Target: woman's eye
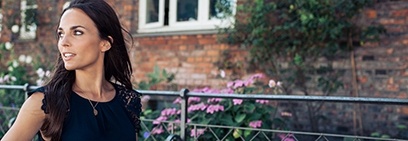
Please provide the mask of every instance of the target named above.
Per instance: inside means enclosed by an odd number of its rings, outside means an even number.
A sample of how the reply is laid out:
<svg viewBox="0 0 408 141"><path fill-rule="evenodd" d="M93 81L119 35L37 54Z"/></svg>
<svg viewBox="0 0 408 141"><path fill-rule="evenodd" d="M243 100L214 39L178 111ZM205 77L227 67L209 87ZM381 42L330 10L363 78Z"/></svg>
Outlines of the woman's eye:
<svg viewBox="0 0 408 141"><path fill-rule="evenodd" d="M84 33L82 31L76 30L74 31L74 35L82 35Z"/></svg>
<svg viewBox="0 0 408 141"><path fill-rule="evenodd" d="M63 33L61 32L57 32L57 34L58 38L62 38L63 37Z"/></svg>

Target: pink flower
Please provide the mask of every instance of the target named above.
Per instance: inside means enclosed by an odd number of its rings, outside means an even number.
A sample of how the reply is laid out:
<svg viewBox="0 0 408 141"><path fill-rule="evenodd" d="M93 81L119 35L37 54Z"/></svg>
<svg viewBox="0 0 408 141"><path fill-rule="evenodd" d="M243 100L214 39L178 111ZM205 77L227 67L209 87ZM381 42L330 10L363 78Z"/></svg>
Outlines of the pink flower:
<svg viewBox="0 0 408 141"><path fill-rule="evenodd" d="M278 87L282 87L282 82L278 81L277 84Z"/></svg>
<svg viewBox="0 0 408 141"><path fill-rule="evenodd" d="M216 105L210 105L207 107L207 111L205 112L212 114L215 112L222 111L224 111L224 106L218 104Z"/></svg>
<svg viewBox="0 0 408 141"><path fill-rule="evenodd" d="M188 104L192 103L193 102L200 102L201 100L201 98L199 97L190 97L188 100Z"/></svg>
<svg viewBox="0 0 408 141"><path fill-rule="evenodd" d="M189 106L187 111L189 112L193 112L199 110L204 111L207 107L207 105L202 102L201 103Z"/></svg>
<svg viewBox="0 0 408 141"><path fill-rule="evenodd" d="M230 88L226 88L228 89L224 89L219 92L223 93L232 94L234 93L234 90Z"/></svg>
<svg viewBox="0 0 408 141"><path fill-rule="evenodd" d="M163 127L161 126L157 127L154 127L151 132L152 135L156 134L160 134L164 132Z"/></svg>
<svg viewBox="0 0 408 141"><path fill-rule="evenodd" d="M243 101L242 99L233 99L233 105L241 105Z"/></svg>
<svg viewBox="0 0 408 141"><path fill-rule="evenodd" d="M286 134L288 135L283 134L279 134L278 137L281 138L281 141L295 141L294 136L293 134Z"/></svg>
<svg viewBox="0 0 408 141"><path fill-rule="evenodd" d="M146 102L150 100L150 96L149 95L146 95L142 96L141 100L142 102Z"/></svg>
<svg viewBox="0 0 408 141"><path fill-rule="evenodd" d="M256 100L257 103L264 104L268 104L269 102L269 100Z"/></svg>
<svg viewBox="0 0 408 141"><path fill-rule="evenodd" d="M171 132L172 131L176 129L177 129L178 126L176 126L172 123L170 124L169 122L167 129L167 131Z"/></svg>
<svg viewBox="0 0 408 141"><path fill-rule="evenodd" d="M173 101L173 104L180 104L182 99L179 97L177 98Z"/></svg>
<svg viewBox="0 0 408 141"><path fill-rule="evenodd" d="M161 116L159 117L153 121L153 124L159 124L163 121L167 120L167 117L165 116Z"/></svg>
<svg viewBox="0 0 408 141"><path fill-rule="evenodd" d="M175 108L170 108L162 110L161 115L162 116L169 116L177 114L177 109Z"/></svg>
<svg viewBox="0 0 408 141"><path fill-rule="evenodd" d="M271 79L270 81L269 79L269 84L268 84L270 88L272 88L276 86L276 82L275 81Z"/></svg>
<svg viewBox="0 0 408 141"><path fill-rule="evenodd" d="M253 128L256 128L261 127L262 123L262 121L260 120L256 120L258 121L253 121L249 123L249 126Z"/></svg>
<svg viewBox="0 0 408 141"><path fill-rule="evenodd" d="M237 80L233 82L235 83L234 84L233 88L235 89L240 87L244 87L245 86L245 82L241 80Z"/></svg>
<svg viewBox="0 0 408 141"><path fill-rule="evenodd" d="M192 103L193 102L199 102L202 100L198 97L190 97L188 100L188 104ZM179 96L178 98L176 98L173 102L173 104L180 104L182 100Z"/></svg>
<svg viewBox="0 0 408 141"><path fill-rule="evenodd" d="M198 137L203 134L204 134L204 133L206 129L192 129L190 135L192 137Z"/></svg>
<svg viewBox="0 0 408 141"><path fill-rule="evenodd" d="M228 82L227 84L227 88L232 88L234 86L234 82Z"/></svg>
<svg viewBox="0 0 408 141"><path fill-rule="evenodd" d="M253 79L249 79L244 82L244 86L249 86L253 84L254 82L254 80Z"/></svg>
<svg viewBox="0 0 408 141"><path fill-rule="evenodd" d="M220 98L211 98L206 101L209 103L213 103L211 102L217 103L222 101L224 99Z"/></svg>

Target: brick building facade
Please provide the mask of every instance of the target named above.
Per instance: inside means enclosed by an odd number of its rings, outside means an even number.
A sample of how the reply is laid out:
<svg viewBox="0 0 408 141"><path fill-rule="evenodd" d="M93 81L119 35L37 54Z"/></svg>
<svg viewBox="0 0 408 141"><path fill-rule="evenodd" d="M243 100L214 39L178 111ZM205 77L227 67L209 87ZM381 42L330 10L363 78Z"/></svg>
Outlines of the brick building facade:
<svg viewBox="0 0 408 141"><path fill-rule="evenodd" d="M130 53L134 69L134 74L133 81L137 82L147 79L146 74L152 72L155 65L175 74L174 82L180 87L186 87L193 88L199 86L210 86L217 87L225 85L225 81L217 78L219 70L215 64L220 58L223 51L227 50L234 53L238 60L242 60L244 56L248 56L248 52L238 47L219 43L216 29L195 30L191 31L163 32L140 33L138 28L139 16L139 4L140 0L107 0L114 8L117 12L124 27L133 35L134 41L134 46L130 49ZM381 37L380 43L369 43L356 50L356 59L358 79L358 84L360 92L360 96L373 97L408 98L408 22L408 2L401 0L384 1L364 10L358 22L365 24L381 24L386 28L387 34ZM14 49L21 54L30 54L40 62L44 64L49 64L56 58L57 52L55 35L54 34L59 16L66 1L62 0L36 0L38 11L37 17L38 23L35 39L21 40L16 33L11 32L11 26L17 24L22 21L16 13L20 12L20 0L2 0L2 16L3 14L0 42L5 42L12 41L14 44ZM396 107L384 111L391 114L383 117L385 120L400 119L408 115L408 108L404 107ZM345 88L339 95L349 96L351 89L351 75L344 77ZM337 60L333 65L338 69L350 70L350 60ZM376 117L378 113L374 112L370 116ZM385 112L381 110L378 112Z"/></svg>

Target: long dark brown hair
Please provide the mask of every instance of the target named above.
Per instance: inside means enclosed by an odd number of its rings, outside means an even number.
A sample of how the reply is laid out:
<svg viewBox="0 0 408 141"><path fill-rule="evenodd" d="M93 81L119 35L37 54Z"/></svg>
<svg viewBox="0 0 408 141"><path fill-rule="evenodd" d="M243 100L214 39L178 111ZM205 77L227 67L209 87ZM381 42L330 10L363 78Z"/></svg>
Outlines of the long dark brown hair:
<svg viewBox="0 0 408 141"><path fill-rule="evenodd" d="M79 9L86 13L95 24L99 32L99 37L110 42L112 47L107 51L105 53L104 63L105 79L111 82L114 80L128 89L132 89L131 77L132 69L124 37L121 31L125 31L131 38L131 35L127 31L123 29L115 12L109 4L102 0L73 0L66 9L64 9L61 15L65 13L66 10L74 8ZM45 121L41 129L44 137L50 137L54 141L59 141L62 133L62 129L65 117L70 107L69 103L70 95L72 91L72 87L75 80L75 71L71 70L66 70L61 55L57 55L59 56L52 76L49 82L45 86L45 95L46 111L48 111ZM112 37L113 41L109 39L108 36Z"/></svg>

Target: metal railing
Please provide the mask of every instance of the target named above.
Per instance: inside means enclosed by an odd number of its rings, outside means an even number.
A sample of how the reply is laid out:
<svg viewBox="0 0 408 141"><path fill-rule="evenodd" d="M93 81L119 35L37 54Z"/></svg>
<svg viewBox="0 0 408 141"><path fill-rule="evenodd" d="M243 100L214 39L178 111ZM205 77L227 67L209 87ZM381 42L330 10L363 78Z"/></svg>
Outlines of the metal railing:
<svg viewBox="0 0 408 141"><path fill-rule="evenodd" d="M192 126L194 131L198 127L203 127L208 128L211 132L211 128L220 128L231 129L227 134L229 134L236 129L257 131L259 133L256 135L265 135L265 132L282 133L288 135L294 134L305 135L310 135L317 136L317 140L329 140L328 137L335 137L350 138L354 140L382 140L386 141L391 140L399 141L405 139L391 139L370 137L347 135L320 133L305 132L291 131L275 130L267 129L259 129L239 127L226 126L214 125L206 125L190 123L187 123L187 117L188 101L189 97L212 98L242 99L255 99L264 100L287 101L311 101L330 102L372 104L400 105L408 105L408 99L382 98L356 97L332 96L312 96L290 95L276 95L254 94L249 95L235 94L207 94L203 93L191 92L187 89L183 89L180 91L162 91L140 90L136 90L144 95L156 96L160 96L181 97L181 117L180 126L180 130L179 134L182 139L187 139L187 127ZM0 85L0 89L18 89L23 90L26 92L38 88L38 86L31 86L27 84L22 86L20 85ZM154 122L150 119L145 119L142 121L149 122ZM223 139L216 136L217 140L221 140ZM272 139L267 138L268 141ZM299 139L293 138L295 140Z"/></svg>

